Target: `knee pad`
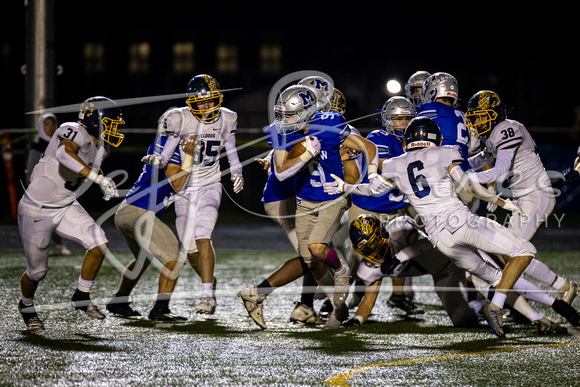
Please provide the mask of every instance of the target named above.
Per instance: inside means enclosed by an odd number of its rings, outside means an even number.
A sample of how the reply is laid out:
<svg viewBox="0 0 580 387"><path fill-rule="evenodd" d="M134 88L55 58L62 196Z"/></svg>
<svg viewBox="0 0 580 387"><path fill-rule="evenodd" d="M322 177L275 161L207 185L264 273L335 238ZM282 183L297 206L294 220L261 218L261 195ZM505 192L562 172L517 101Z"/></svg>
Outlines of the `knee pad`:
<svg viewBox="0 0 580 387"><path fill-rule="evenodd" d="M39 268L35 269L27 269L26 272L25 272L28 278L35 282L40 282L46 276L47 272L47 268Z"/></svg>

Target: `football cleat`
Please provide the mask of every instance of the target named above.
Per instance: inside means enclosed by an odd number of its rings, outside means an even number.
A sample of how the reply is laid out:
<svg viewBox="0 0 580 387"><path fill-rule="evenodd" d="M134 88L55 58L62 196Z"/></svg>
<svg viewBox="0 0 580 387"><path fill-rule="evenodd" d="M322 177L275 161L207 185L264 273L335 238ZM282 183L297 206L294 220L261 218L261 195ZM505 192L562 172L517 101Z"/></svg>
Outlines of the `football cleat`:
<svg viewBox="0 0 580 387"><path fill-rule="evenodd" d="M501 309L496 305L492 303L488 303L482 307L482 312L488 323L490 331L496 335L500 337L506 337L503 329L503 317L501 313Z"/></svg>
<svg viewBox="0 0 580 387"><path fill-rule="evenodd" d="M319 314L321 318L325 319L329 318L334 308L330 299L327 298L323 303L321 307L320 306Z"/></svg>
<svg viewBox="0 0 580 387"><path fill-rule="evenodd" d="M77 289L74 294L71 301L72 307L77 310L80 310L86 313L89 318L93 319L104 319L106 316L99 310L97 306L93 304L89 297L89 293L83 292Z"/></svg>
<svg viewBox="0 0 580 387"><path fill-rule="evenodd" d="M321 319L315 311L313 307L309 307L300 302L295 302L295 307L291 314L290 318L290 322L297 325L315 324L318 325L324 324L324 320Z"/></svg>
<svg viewBox="0 0 580 387"><path fill-rule="evenodd" d="M267 296L257 293L257 288L255 285L248 288L241 290L238 294L238 299L240 303L244 306L248 313L250 318L259 326L264 329L267 328L263 318L263 302Z"/></svg>
<svg viewBox="0 0 580 387"><path fill-rule="evenodd" d="M148 316L149 320L160 321L184 321L188 319L178 315L173 314L168 308L153 308L150 312Z"/></svg>
<svg viewBox="0 0 580 387"><path fill-rule="evenodd" d="M128 317L141 316L141 313L131 308L130 302L115 302L115 298L114 298L106 304L106 310L111 313L119 315L124 317Z"/></svg>
<svg viewBox="0 0 580 387"><path fill-rule="evenodd" d="M409 315L420 314L424 314L424 310L420 308L406 295L393 295L386 301L388 305L393 308L398 308L404 311Z"/></svg>
<svg viewBox="0 0 580 387"><path fill-rule="evenodd" d="M349 312L347 307L344 303L340 305L335 305L335 307L329 318L325 323L322 328L325 329L337 329L341 327L342 322L348 319Z"/></svg>
<svg viewBox="0 0 580 387"><path fill-rule="evenodd" d="M580 313L570 305L564 301L559 299L556 299L551 306L553 310L559 314L564 317L574 326L580 326Z"/></svg>
<svg viewBox="0 0 580 387"><path fill-rule="evenodd" d="M555 333L563 334L567 333L567 328L564 327L557 323L553 322L545 317L543 317L533 322L537 327L538 333L544 335Z"/></svg>
<svg viewBox="0 0 580 387"><path fill-rule="evenodd" d="M21 299L18 306L28 331L43 330L44 326L42 322L39 318L33 305L27 306L23 304Z"/></svg>
<svg viewBox="0 0 580 387"><path fill-rule="evenodd" d="M201 299L196 307L196 313L199 314L206 314L210 315L215 313L216 306L217 304L216 299L212 297L207 295L202 295Z"/></svg>
<svg viewBox="0 0 580 387"><path fill-rule="evenodd" d="M573 282L569 282L569 289L563 293L562 298L563 301L571 305L577 295L580 294L580 284Z"/></svg>

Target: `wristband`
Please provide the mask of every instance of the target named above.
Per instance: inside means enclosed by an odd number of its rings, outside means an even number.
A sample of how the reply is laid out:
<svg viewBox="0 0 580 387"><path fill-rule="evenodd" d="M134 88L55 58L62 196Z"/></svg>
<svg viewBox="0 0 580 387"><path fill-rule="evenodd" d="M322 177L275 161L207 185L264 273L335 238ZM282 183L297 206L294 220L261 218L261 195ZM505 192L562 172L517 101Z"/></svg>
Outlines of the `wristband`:
<svg viewBox="0 0 580 387"><path fill-rule="evenodd" d="M189 173L191 170L193 165L194 157L191 155L187 154L186 153L185 158L180 168Z"/></svg>

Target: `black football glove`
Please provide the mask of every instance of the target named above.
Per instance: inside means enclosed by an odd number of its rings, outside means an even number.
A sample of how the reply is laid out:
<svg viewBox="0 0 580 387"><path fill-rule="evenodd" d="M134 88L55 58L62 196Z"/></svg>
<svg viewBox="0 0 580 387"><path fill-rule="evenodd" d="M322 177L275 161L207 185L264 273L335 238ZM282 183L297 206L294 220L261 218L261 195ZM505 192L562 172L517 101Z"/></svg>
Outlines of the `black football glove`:
<svg viewBox="0 0 580 387"><path fill-rule="evenodd" d="M395 257L386 257L381 264L381 272L386 275L392 275L394 271L397 266L402 263Z"/></svg>
<svg viewBox="0 0 580 387"><path fill-rule="evenodd" d="M355 318L351 318L342 324L343 327L357 327L361 325L360 321L359 320Z"/></svg>

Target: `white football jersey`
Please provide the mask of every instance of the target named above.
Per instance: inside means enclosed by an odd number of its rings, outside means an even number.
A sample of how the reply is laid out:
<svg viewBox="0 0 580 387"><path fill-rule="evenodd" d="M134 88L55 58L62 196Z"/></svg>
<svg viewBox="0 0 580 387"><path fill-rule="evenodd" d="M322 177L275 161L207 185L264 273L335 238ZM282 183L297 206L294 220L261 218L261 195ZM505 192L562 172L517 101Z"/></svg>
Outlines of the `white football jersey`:
<svg viewBox="0 0 580 387"><path fill-rule="evenodd" d="M471 213L458 197L454 187L454 183L448 172L448 167L452 164L461 164L463 158L458 146L439 146L410 151L404 154L384 161L382 165L382 175L386 178L392 180L401 192L405 194L425 225L425 229L431 242L435 245L439 232L444 229L453 232L466 222Z"/></svg>
<svg viewBox="0 0 580 387"><path fill-rule="evenodd" d="M496 161L499 150L514 150L513 156L510 169L513 173L509 180L512 196L516 198L541 188L550 187L550 180L547 174L539 156L535 151L536 145L534 141L524 125L516 121L508 119L502 122L495 127L485 142L486 153L492 156ZM479 181L483 183L487 183L485 176L489 176L493 173L491 172L477 174Z"/></svg>
<svg viewBox="0 0 580 387"><path fill-rule="evenodd" d="M190 136L195 135L201 143L202 147L196 156L189 178L188 185L195 187L203 186L221 181L220 164L220 155L222 150L228 141L234 140L237 126L237 113L222 106L220 117L213 122L209 123L202 122L194 117L188 107L182 107L173 109L167 113L164 123L164 131L167 136L176 136L183 140L187 140ZM186 157L181 149L181 157Z"/></svg>
<svg viewBox="0 0 580 387"><path fill-rule="evenodd" d="M105 147L97 147L92 138L83 126L76 122L65 122L58 128L51 139L43 156L33 170L30 184L26 191L28 198L46 207L63 207L70 204L93 183L81 175L60 164L56 157L56 152L62 139L70 140L79 146L78 155L87 165L98 171L103 160L107 154Z"/></svg>

